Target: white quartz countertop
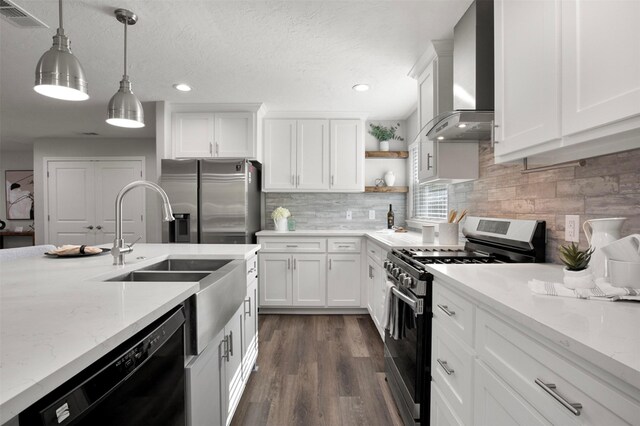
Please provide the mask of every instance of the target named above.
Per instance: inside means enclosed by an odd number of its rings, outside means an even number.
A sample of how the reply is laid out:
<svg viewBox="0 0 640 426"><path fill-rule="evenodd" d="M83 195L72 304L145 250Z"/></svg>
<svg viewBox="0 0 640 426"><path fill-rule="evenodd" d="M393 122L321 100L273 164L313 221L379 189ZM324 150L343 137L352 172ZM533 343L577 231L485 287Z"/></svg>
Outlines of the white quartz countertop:
<svg viewBox="0 0 640 426"><path fill-rule="evenodd" d="M190 258L248 259L258 251L260 245L230 245L136 244L132 253L126 256L127 266L114 266L111 254L77 258L52 258L44 256L0 262L0 425L5 423L31 404L60 385L199 290L198 283L106 282L102 280L152 264L167 258Z"/></svg>
<svg viewBox="0 0 640 426"><path fill-rule="evenodd" d="M424 248L448 248L452 249L464 247L464 241L459 241L459 244L453 245L441 245L437 235L433 243L423 243L421 234L417 232L404 232L406 233L391 232L385 229L380 231L372 230L299 230L287 232L281 232L270 230L261 231L256 234L259 237L350 237L365 237L377 243L382 245L387 249L403 247Z"/></svg>
<svg viewBox="0 0 640 426"><path fill-rule="evenodd" d="M533 278L555 282L562 282L562 266L549 264L500 264L478 265L426 265L436 278L443 280L449 285L466 293L481 303L545 337L640 390L640 304L633 302L611 302L532 294L526 282Z"/></svg>

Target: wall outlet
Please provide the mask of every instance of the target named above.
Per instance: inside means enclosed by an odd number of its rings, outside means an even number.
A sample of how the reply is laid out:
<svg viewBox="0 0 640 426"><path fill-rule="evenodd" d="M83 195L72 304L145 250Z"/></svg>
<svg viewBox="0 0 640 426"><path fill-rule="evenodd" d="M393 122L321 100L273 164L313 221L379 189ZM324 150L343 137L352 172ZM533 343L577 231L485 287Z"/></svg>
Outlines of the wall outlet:
<svg viewBox="0 0 640 426"><path fill-rule="evenodd" d="M565 215L565 241L579 243L579 231L580 215Z"/></svg>
<svg viewBox="0 0 640 426"><path fill-rule="evenodd" d="M352 220L352 212L351 210L347 210L346 215L346 219L348 220Z"/></svg>
<svg viewBox="0 0 640 426"><path fill-rule="evenodd" d="M369 210L369 216L368 216L370 220L375 220L375 210Z"/></svg>

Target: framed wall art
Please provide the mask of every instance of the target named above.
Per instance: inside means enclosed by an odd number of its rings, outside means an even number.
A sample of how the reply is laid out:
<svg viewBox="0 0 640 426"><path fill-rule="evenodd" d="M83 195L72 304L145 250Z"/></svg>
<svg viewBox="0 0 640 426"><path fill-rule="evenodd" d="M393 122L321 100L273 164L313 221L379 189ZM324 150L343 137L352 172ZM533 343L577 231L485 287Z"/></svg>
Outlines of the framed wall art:
<svg viewBox="0 0 640 426"><path fill-rule="evenodd" d="M33 170L5 170L6 205L7 219L14 220L34 220L33 174Z"/></svg>

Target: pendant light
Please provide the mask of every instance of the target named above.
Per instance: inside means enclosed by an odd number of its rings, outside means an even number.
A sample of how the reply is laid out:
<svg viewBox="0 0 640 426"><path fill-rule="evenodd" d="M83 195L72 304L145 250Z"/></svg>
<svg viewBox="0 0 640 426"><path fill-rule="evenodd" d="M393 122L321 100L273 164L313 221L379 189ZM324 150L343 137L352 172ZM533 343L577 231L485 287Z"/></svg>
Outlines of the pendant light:
<svg viewBox="0 0 640 426"><path fill-rule="evenodd" d="M59 0L59 26L55 36L53 36L53 45L48 51L43 54L38 63L36 69L34 90L38 93L53 98L72 101L82 101L88 99L87 83L83 69L76 57L72 54L68 37L64 34L63 23L63 19L62 0Z"/></svg>
<svg viewBox="0 0 640 426"><path fill-rule="evenodd" d="M107 123L118 127L137 128L144 127L144 112L141 103L133 93L127 72L127 26L134 25L137 21L137 16L131 11L124 9L116 9L115 14L118 21L124 24L124 71L119 89L109 102Z"/></svg>

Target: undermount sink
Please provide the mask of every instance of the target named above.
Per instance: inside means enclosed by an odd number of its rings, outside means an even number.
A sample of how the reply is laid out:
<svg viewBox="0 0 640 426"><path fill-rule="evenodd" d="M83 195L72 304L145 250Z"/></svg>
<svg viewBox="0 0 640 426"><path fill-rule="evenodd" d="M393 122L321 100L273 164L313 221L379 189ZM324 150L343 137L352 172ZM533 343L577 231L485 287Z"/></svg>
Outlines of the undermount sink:
<svg viewBox="0 0 640 426"><path fill-rule="evenodd" d="M112 278L106 281L115 281L119 282L123 281L132 282L198 282L212 273L210 272L191 272L185 271L179 272L163 271L135 270L124 275Z"/></svg>
<svg viewBox="0 0 640 426"><path fill-rule="evenodd" d="M141 269L147 271L209 271L211 272L216 271L231 262L231 260L225 259L167 259L162 261Z"/></svg>

